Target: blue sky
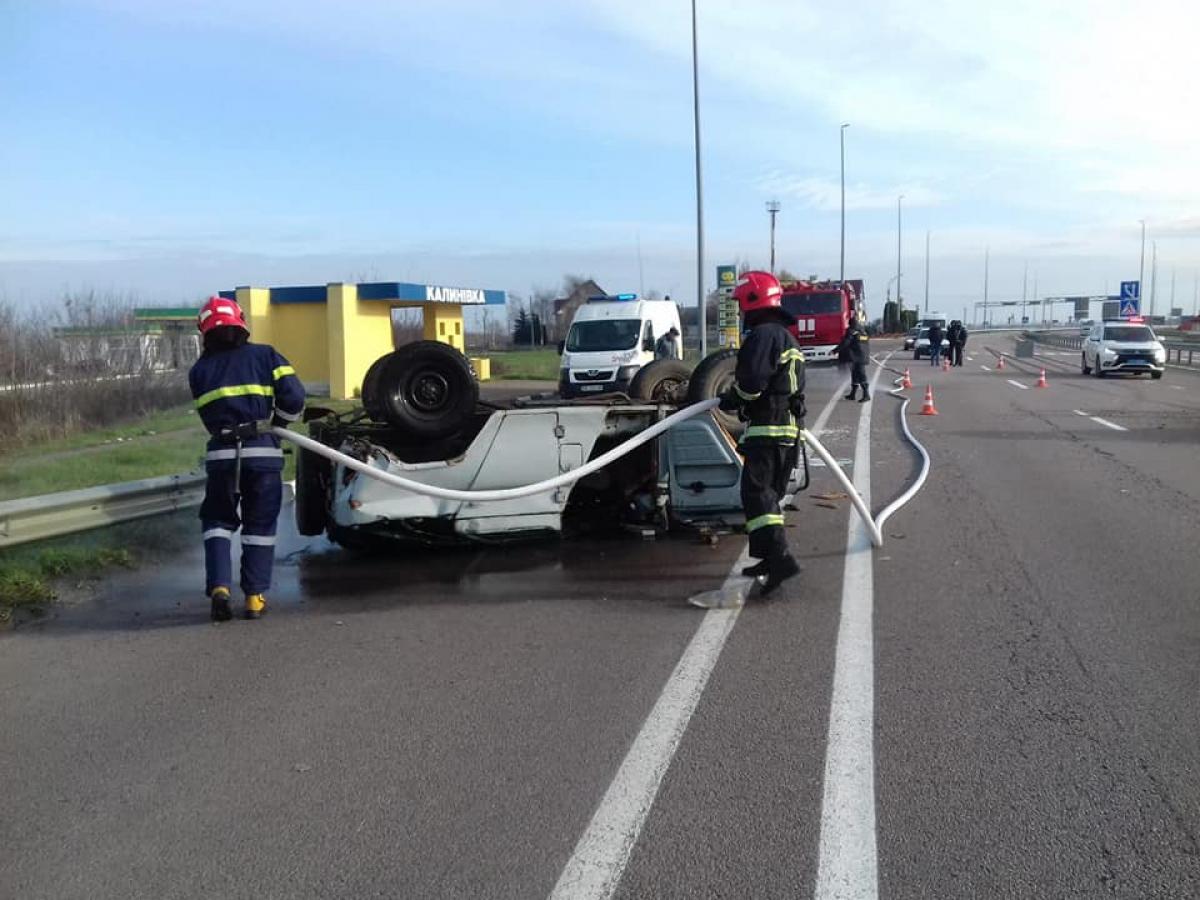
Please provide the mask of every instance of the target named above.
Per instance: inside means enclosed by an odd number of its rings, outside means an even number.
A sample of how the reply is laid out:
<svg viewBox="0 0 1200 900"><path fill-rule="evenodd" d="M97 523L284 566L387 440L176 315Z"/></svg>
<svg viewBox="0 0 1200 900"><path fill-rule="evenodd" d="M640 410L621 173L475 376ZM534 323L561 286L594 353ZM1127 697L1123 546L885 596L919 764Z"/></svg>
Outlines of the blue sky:
<svg viewBox="0 0 1200 900"><path fill-rule="evenodd" d="M355 3L113 0L71 2L9 0L0 6L0 108L8 127L0 161L0 296L23 303L53 304L64 289L94 287L157 303L185 302L232 285L399 278L528 292L533 286L556 287L565 272L594 276L609 290L655 289L688 299L696 292L689 10L686 0L577 0L571 3L365 0ZM1026 265L1042 294L1102 293L1137 275L1141 218L1158 246L1160 307L1176 272L1176 304L1190 308L1200 264L1200 180L1194 167L1200 132L1192 47L1200 22L1192 3L1014 2L985 8L948 0L823 3L699 1L707 281L720 262L767 263L766 199L780 199L778 261L798 273L838 274L838 126L847 120L847 275L865 277L874 312L896 267L896 196L904 194L903 292L911 302L924 295L924 231L932 231L930 304L957 310L981 296L984 249L991 248L991 296L1020 297Z"/></svg>

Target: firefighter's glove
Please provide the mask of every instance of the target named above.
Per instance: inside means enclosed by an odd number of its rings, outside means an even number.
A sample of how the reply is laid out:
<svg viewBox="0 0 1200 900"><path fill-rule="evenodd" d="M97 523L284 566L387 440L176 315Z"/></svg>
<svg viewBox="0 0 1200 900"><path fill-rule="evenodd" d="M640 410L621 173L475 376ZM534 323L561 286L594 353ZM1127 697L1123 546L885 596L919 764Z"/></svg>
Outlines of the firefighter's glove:
<svg viewBox="0 0 1200 900"><path fill-rule="evenodd" d="M737 394L735 390L731 389L720 396L719 408L721 411L741 414L744 404L744 400Z"/></svg>

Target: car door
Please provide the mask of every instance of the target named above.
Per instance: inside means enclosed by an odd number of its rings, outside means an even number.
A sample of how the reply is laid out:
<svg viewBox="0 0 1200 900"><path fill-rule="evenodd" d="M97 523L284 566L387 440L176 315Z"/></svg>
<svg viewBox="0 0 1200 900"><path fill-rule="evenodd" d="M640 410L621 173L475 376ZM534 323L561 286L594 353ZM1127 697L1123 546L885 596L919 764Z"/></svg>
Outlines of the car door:
<svg viewBox="0 0 1200 900"><path fill-rule="evenodd" d="M1089 366L1093 367L1098 365L1099 348L1099 342L1101 335L1103 325L1099 326L1093 326L1090 331L1084 346L1085 357L1088 361Z"/></svg>

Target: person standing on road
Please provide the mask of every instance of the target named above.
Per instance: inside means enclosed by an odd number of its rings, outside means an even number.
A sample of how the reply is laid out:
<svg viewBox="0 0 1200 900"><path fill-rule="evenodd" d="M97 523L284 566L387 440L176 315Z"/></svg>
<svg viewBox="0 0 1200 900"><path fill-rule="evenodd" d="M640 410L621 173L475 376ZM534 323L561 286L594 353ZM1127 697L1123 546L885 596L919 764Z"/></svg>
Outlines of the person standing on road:
<svg viewBox="0 0 1200 900"><path fill-rule="evenodd" d="M259 618L266 609L265 592L270 588L277 521L281 507L283 455L278 436L260 431L264 422L284 427L300 418L306 396L303 387L290 363L270 345L248 343L249 331L242 309L235 301L213 295L200 310L197 324L203 340L203 353L189 372L189 383L200 418L210 435L206 454L207 484L200 512L205 552L206 586L213 621L230 620L232 579L231 546L234 534L241 528L241 587L245 595L244 617Z"/></svg>
<svg viewBox="0 0 1200 900"><path fill-rule="evenodd" d="M935 322L928 330L929 349L930 355L931 365L935 366L939 364L942 349L943 333L941 326Z"/></svg>
<svg viewBox="0 0 1200 900"><path fill-rule="evenodd" d="M733 291L748 332L738 352L734 386L721 398L721 409L736 413L748 422L740 442L744 460L741 482L741 496L749 541L749 555L761 561L743 569L743 575L754 577L765 576L761 589L762 596L774 591L783 581L799 573L800 568L788 549L780 503L796 460L797 443L804 416L804 358L799 345L786 326L796 321L781 306L782 289L777 279L770 273L754 271L742 275Z"/></svg>
<svg viewBox="0 0 1200 900"><path fill-rule="evenodd" d="M665 334L658 339L655 348L655 359L681 359L681 355L679 351L679 332L677 328L673 326Z"/></svg>
<svg viewBox="0 0 1200 900"><path fill-rule="evenodd" d="M869 357L868 335L860 322L855 318L847 328L837 348L838 363L849 362L851 366L851 384L850 393L843 399L854 400L860 386L862 391L862 398L858 402L866 402L870 400L865 366Z"/></svg>
<svg viewBox="0 0 1200 900"><path fill-rule="evenodd" d="M967 340L968 334L967 330L961 321L956 321L957 329L951 343L952 357L951 361L954 366L963 366L963 354Z"/></svg>

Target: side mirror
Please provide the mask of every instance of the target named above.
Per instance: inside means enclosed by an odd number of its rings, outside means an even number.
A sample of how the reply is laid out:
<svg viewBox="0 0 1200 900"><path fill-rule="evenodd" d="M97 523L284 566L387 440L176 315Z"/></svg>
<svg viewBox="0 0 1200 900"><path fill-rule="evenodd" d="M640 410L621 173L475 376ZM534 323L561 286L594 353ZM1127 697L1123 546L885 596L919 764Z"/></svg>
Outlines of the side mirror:
<svg viewBox="0 0 1200 900"><path fill-rule="evenodd" d="M563 355L565 348L565 340L563 341L559 341L557 345L557 352L559 356Z"/></svg>
<svg viewBox="0 0 1200 900"><path fill-rule="evenodd" d="M643 342L643 350L647 352L655 352L655 342L652 336L650 337L646 337Z"/></svg>

